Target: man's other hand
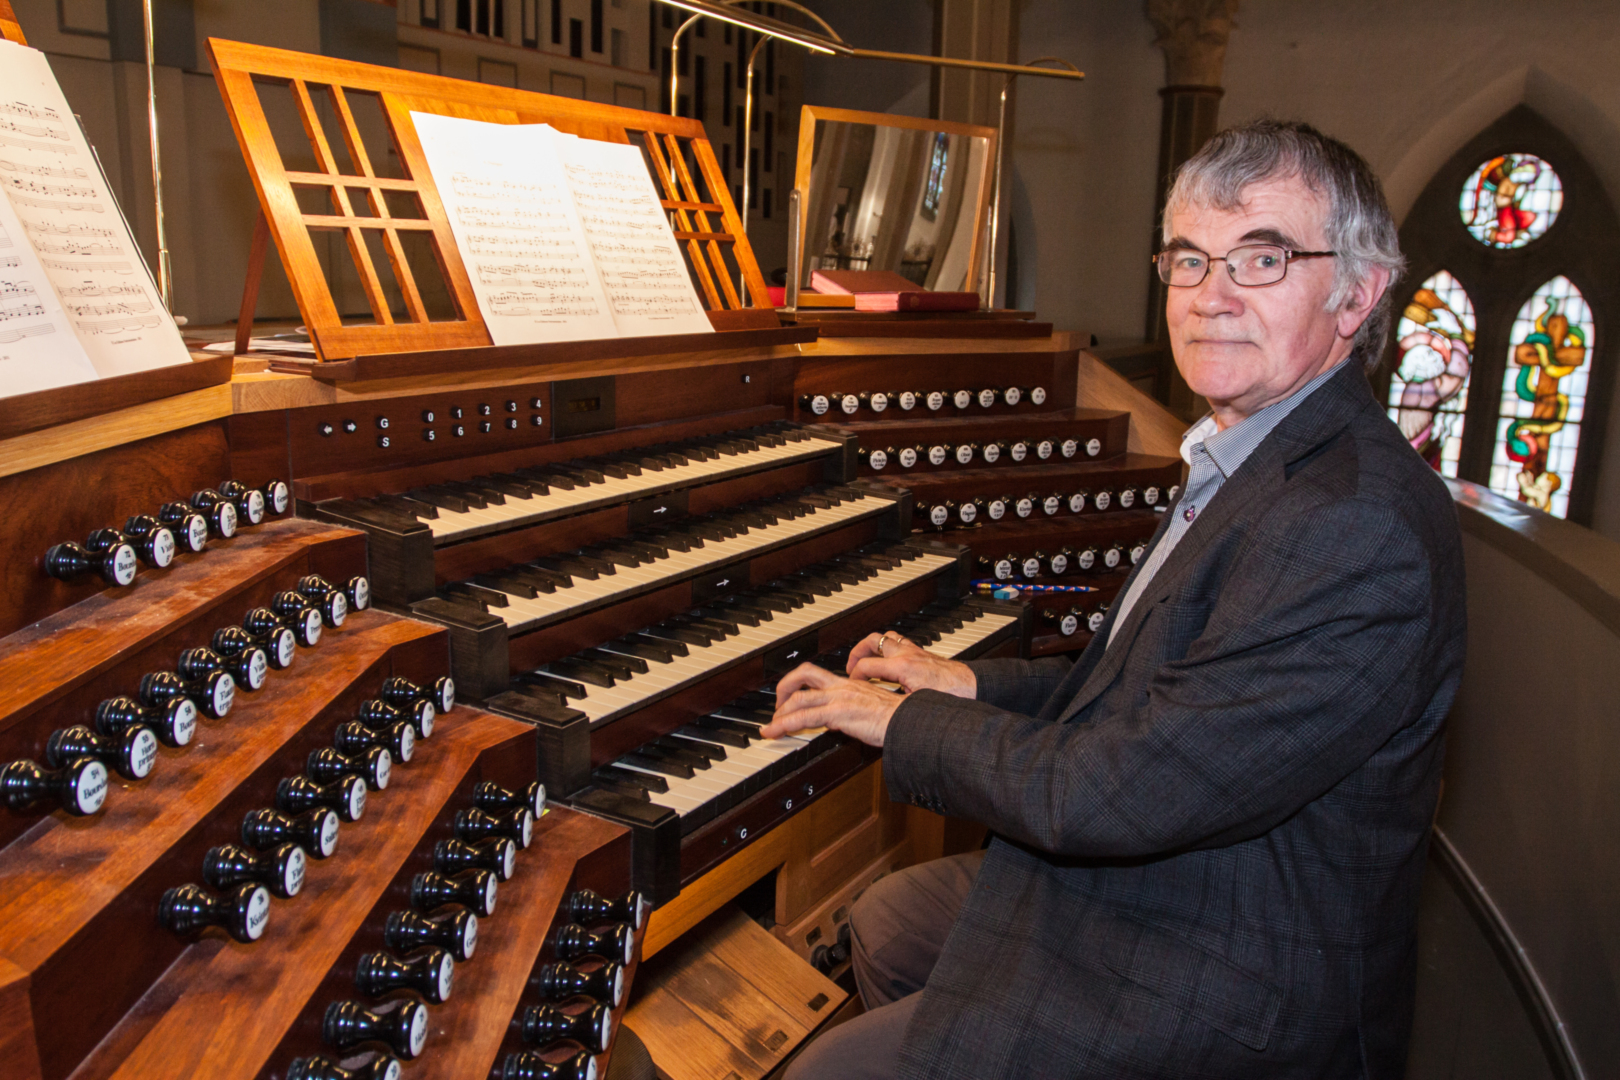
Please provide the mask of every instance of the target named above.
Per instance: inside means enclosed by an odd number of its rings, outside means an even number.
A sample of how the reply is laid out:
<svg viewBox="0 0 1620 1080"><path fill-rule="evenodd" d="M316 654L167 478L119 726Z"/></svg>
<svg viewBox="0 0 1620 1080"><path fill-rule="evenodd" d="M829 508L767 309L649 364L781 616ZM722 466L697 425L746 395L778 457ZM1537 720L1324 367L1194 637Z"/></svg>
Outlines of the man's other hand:
<svg viewBox="0 0 1620 1080"><path fill-rule="evenodd" d="M908 692L930 689L970 699L976 697L976 678L971 668L963 663L938 657L898 634L890 632L886 634L870 634L852 649L847 666L848 675L855 680L877 679L899 684Z"/></svg>
<svg viewBox="0 0 1620 1080"><path fill-rule="evenodd" d="M760 731L765 738L776 738L806 729L827 728L838 731L874 747L882 747L889 720L906 695L859 680L846 679L813 664L803 663L784 676L777 685L777 704L773 720Z"/></svg>

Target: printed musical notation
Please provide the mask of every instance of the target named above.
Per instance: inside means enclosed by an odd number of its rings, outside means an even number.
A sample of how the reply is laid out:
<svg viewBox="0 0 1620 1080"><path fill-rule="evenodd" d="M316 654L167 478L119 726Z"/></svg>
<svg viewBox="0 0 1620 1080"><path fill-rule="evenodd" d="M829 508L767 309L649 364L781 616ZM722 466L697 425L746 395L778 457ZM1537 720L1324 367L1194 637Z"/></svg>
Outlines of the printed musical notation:
<svg viewBox="0 0 1620 1080"><path fill-rule="evenodd" d="M20 393L190 361L189 354L144 267L144 260L43 53L9 42L0 42L0 252L0 358L6 375L0 394Z"/></svg>

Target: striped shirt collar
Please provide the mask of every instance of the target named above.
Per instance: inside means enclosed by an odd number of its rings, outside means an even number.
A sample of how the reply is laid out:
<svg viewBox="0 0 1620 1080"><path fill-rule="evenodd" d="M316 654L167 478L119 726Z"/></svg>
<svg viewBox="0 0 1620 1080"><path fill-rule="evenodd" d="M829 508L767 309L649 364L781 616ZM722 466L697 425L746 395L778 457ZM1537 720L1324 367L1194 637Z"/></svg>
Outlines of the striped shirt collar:
<svg viewBox="0 0 1620 1080"><path fill-rule="evenodd" d="M1224 431L1218 430L1213 414L1207 414L1185 433L1181 448L1181 456L1189 465L1193 464L1193 451L1200 447L1225 478L1230 478L1265 438L1312 393L1339 371L1348 358L1321 373L1289 397L1265 407Z"/></svg>

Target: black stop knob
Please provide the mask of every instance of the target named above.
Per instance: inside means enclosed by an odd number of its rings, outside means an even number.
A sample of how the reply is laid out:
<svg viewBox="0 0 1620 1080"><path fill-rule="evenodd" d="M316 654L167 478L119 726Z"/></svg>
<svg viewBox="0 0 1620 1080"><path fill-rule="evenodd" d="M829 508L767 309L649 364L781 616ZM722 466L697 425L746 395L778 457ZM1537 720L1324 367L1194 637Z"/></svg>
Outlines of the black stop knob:
<svg viewBox="0 0 1620 1080"><path fill-rule="evenodd" d="M468 842L476 842L498 837L509 839L523 849L527 849L532 841L534 822L534 814L525 806L499 814L493 814L478 808L459 811L455 816L454 829L457 837Z"/></svg>
<svg viewBox="0 0 1620 1080"><path fill-rule="evenodd" d="M525 1051L506 1055L502 1061L491 1073L491 1080L596 1080L595 1060L586 1052L580 1052L559 1063L551 1063L536 1053Z"/></svg>
<svg viewBox="0 0 1620 1080"><path fill-rule="evenodd" d="M150 515L136 515L128 518L122 531L126 539L134 548L140 560L151 567L164 568L172 563L178 551L178 546L172 530Z"/></svg>
<svg viewBox="0 0 1620 1080"><path fill-rule="evenodd" d="M29 760L12 761L0 769L0 792L9 808L16 811L26 810L41 802L53 802L69 813L79 817L94 814L103 806L108 790L108 774L106 766L100 761L88 757L75 760L59 770L48 770Z"/></svg>
<svg viewBox="0 0 1620 1080"><path fill-rule="evenodd" d="M454 960L449 952L436 946L430 946L415 951L405 958L398 958L383 952L370 952L359 957L356 967L355 984L361 992L372 997L380 997L398 990L412 990L431 1003L443 1003L451 995L454 973Z"/></svg>
<svg viewBox="0 0 1620 1080"><path fill-rule="evenodd" d="M514 1022L524 1043L542 1046L563 1039L576 1041L594 1053L606 1052L611 1041L612 1027L612 1013L603 1003L596 1003L577 1013L569 1013L554 1005L546 1004L526 1007Z"/></svg>
<svg viewBox="0 0 1620 1080"><path fill-rule="evenodd" d="M266 499L261 491L249 489L240 482L233 479L221 483L216 490L220 496L229 500L236 508L239 521L251 526L260 524L264 519L266 508Z"/></svg>
<svg viewBox="0 0 1620 1080"><path fill-rule="evenodd" d="M282 670L290 666L296 654L296 639L290 630L278 623L270 633L262 636L254 634L242 627L224 627L216 630L209 643L214 652L240 663L240 657L255 650L263 654L267 673L271 670ZM253 667L249 664L250 674Z"/></svg>
<svg viewBox="0 0 1620 1080"><path fill-rule="evenodd" d="M387 787L391 775L392 755L386 748L373 746L361 754L350 757L328 747L312 751L306 760L306 773L311 779L324 784L352 775L362 777L372 790L381 790Z"/></svg>
<svg viewBox="0 0 1620 1080"><path fill-rule="evenodd" d="M206 522L210 535L227 540L235 534L238 524L238 514L236 505L213 490L203 489L193 494L189 500L192 508L201 514Z"/></svg>
<svg viewBox="0 0 1620 1080"><path fill-rule="evenodd" d="M164 504L158 511L157 520L170 529L180 550L194 554L204 551L209 534L208 520L185 503L176 501Z"/></svg>
<svg viewBox="0 0 1620 1080"><path fill-rule="evenodd" d="M274 896L288 900L302 890L307 867L307 854L302 846L288 841L261 854L233 844L218 845L204 855L203 872L204 880L215 889L226 890L245 883L258 883L266 886Z"/></svg>
<svg viewBox="0 0 1620 1080"><path fill-rule="evenodd" d="M591 890L577 890L569 895L564 902L563 909L567 916L576 922L585 925L600 925L606 923L628 924L634 930L640 929L645 919L647 906L645 896L639 891L633 890L616 899L609 899Z"/></svg>
<svg viewBox="0 0 1620 1080"><path fill-rule="evenodd" d="M447 713L454 708L456 691L453 677L443 676L424 687L400 676L393 676L383 681L379 695L390 704L403 707L419 700L429 701L439 713Z"/></svg>
<svg viewBox="0 0 1620 1080"><path fill-rule="evenodd" d="M434 867L439 873L449 875L474 868L493 872L500 881L508 881L515 871L517 848L514 842L503 837L473 844L458 840L439 841L434 847Z"/></svg>
<svg viewBox="0 0 1620 1080"><path fill-rule="evenodd" d="M92 758L109 766L127 779L140 781L150 774L157 760L158 738L152 729L137 722L126 727L117 735L102 736L82 725L56 730L48 737L46 748L46 761L52 768L60 769L81 758Z"/></svg>
<svg viewBox="0 0 1620 1080"><path fill-rule="evenodd" d="M176 669L183 679L199 681L221 672L228 673L239 689L251 692L262 688L268 678L269 666L268 654L256 644L250 644L232 656L224 656L210 648L199 647L182 651L176 662Z"/></svg>
<svg viewBox="0 0 1620 1080"><path fill-rule="evenodd" d="M391 726L374 730L359 721L346 721L338 726L334 733L334 746L345 755L356 756L375 746L386 748L399 763L409 763L414 754L416 735L415 729L407 722L401 721Z"/></svg>
<svg viewBox="0 0 1620 1080"><path fill-rule="evenodd" d="M322 786L302 776L285 778L277 785L276 804L284 812L298 814L322 807L332 809L343 821L352 822L359 820L365 810L367 791L365 780L351 775Z"/></svg>
<svg viewBox="0 0 1620 1080"><path fill-rule="evenodd" d="M325 1042L341 1050L346 1050L367 1042L379 1042L389 1047L393 1053L406 1060L413 1060L423 1052L428 1032L428 1010L419 1002L405 998L397 1003L389 1003L375 1011L356 1001L333 1002L324 1013L322 1028Z"/></svg>
<svg viewBox="0 0 1620 1080"><path fill-rule="evenodd" d="M473 869L450 876L437 872L420 873L413 879L411 891L411 906L423 911L431 911L448 904L459 904L483 918L491 916L494 912L499 879L488 870Z"/></svg>
<svg viewBox="0 0 1620 1080"><path fill-rule="evenodd" d="M298 844L311 857L321 859L329 857L335 852L339 828L339 816L333 811L323 807L292 818L275 810L262 809L249 812L244 818L240 832L243 843L260 850L266 850L288 842Z"/></svg>
<svg viewBox="0 0 1620 1080"><path fill-rule="evenodd" d="M401 1080L402 1068L399 1059L390 1054L380 1053L365 1064L346 1069L326 1057L316 1056L293 1059L286 1068L286 1080Z"/></svg>
<svg viewBox="0 0 1620 1080"><path fill-rule="evenodd" d="M629 927L623 924L612 925L600 931L592 931L573 922L556 928L553 941L555 954L565 960L572 960L591 955L598 956L624 964L631 963L634 947L634 936Z"/></svg>
<svg viewBox="0 0 1620 1080"><path fill-rule="evenodd" d="M491 781L481 781L474 788L473 794L475 803L479 808L492 813L526 807L537 819L543 812L546 795L544 785L537 781L532 782L521 792L515 792Z"/></svg>
<svg viewBox="0 0 1620 1080"><path fill-rule="evenodd" d="M244 884L225 894L216 895L195 884L187 884L167 890L160 901L159 922L164 928L183 936L192 936L211 926L221 927L235 940L249 944L259 939L266 928L270 909L270 893L264 886L259 884Z"/></svg>
<svg viewBox="0 0 1620 1080"><path fill-rule="evenodd" d="M242 630L257 644L266 650L273 668L283 669L289 666L295 657L298 639L292 628L279 616L268 608L258 607L249 610L243 617Z"/></svg>
<svg viewBox="0 0 1620 1080"><path fill-rule="evenodd" d="M123 738L133 728L148 728L166 745L178 748L189 744L195 734L198 710L191 698L182 694L157 705L146 707L134 699L126 697L106 699L98 704L93 723L101 735Z"/></svg>
<svg viewBox="0 0 1620 1080"><path fill-rule="evenodd" d="M126 543L117 544L107 550L98 552L76 543L68 542L50 547L44 557L44 569L48 575L59 580L68 581L90 573L98 574L106 584L116 586L128 586L134 582L137 570L137 558L134 548Z"/></svg>
<svg viewBox="0 0 1620 1080"><path fill-rule="evenodd" d="M214 673L200 680L188 680L172 672L150 673L142 677L138 691L141 703L149 707L167 707L183 698L193 702L193 708L214 719L220 719L228 714L234 702L236 687L235 679L227 672ZM164 729L157 727L161 737Z"/></svg>
<svg viewBox="0 0 1620 1080"><path fill-rule="evenodd" d="M431 918L413 911L397 911L388 915L383 939L392 948L404 951L431 945L442 948L458 961L465 962L473 956L476 948L478 929L478 917L472 910L462 909Z"/></svg>
<svg viewBox="0 0 1620 1080"><path fill-rule="evenodd" d="M293 630L299 644L306 647L314 646L320 639L324 624L322 614L299 593L291 591L282 591L272 597L269 609Z"/></svg>
<svg viewBox="0 0 1620 1080"><path fill-rule="evenodd" d="M428 700L417 700L400 707L393 706L381 699L368 699L359 706L357 713L360 722L373 729L385 728L400 723L407 723L415 730L417 737L424 739L430 737L433 731L436 718L436 707Z"/></svg>
<svg viewBox="0 0 1620 1080"><path fill-rule="evenodd" d="M543 964L530 981L531 989L549 1001L559 1001L575 996L587 996L616 1008L622 1003L624 985L623 966L608 960L594 970L586 971L568 963L558 962Z"/></svg>
<svg viewBox="0 0 1620 1080"><path fill-rule="evenodd" d="M300 578L295 587L296 591L317 607L326 626L334 629L340 627L348 616L350 605L347 595L316 574Z"/></svg>

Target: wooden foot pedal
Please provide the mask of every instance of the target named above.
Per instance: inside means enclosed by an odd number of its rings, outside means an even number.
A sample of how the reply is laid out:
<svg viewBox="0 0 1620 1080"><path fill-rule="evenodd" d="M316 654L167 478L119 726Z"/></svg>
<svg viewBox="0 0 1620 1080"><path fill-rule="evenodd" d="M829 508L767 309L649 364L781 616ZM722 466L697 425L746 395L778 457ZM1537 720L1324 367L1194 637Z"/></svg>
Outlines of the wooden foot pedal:
<svg viewBox="0 0 1620 1080"><path fill-rule="evenodd" d="M837 1012L849 995L735 907L729 904L641 968L638 998L624 1020L647 1047L661 1080L761 1080Z"/></svg>

